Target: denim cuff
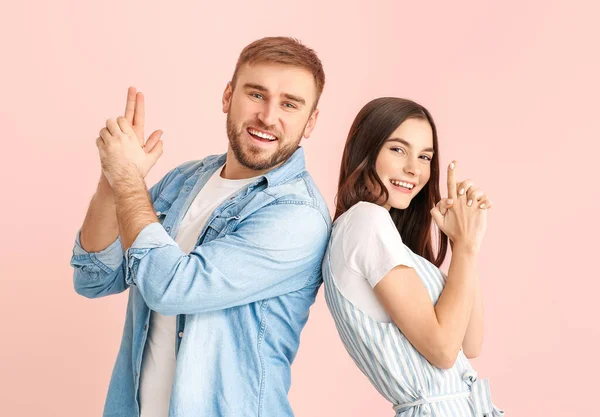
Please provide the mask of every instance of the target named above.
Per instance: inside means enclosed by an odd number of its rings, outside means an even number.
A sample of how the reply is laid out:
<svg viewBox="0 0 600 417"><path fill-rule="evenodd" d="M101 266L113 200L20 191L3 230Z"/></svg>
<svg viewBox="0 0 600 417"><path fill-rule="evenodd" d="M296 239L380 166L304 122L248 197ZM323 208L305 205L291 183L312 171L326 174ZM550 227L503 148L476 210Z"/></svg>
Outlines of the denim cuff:
<svg viewBox="0 0 600 417"><path fill-rule="evenodd" d="M140 232L131 246L125 253L126 266L125 271L125 280L128 285L137 285L137 272L140 261L154 249L170 245L178 246L176 242L172 239L160 223L154 222L144 227Z"/></svg>
<svg viewBox="0 0 600 417"><path fill-rule="evenodd" d="M123 260L123 253L120 236L106 248L97 252L87 252L82 248L80 240L80 231L79 229L76 235L75 244L73 248L73 252L72 263L75 265L88 265L92 263L95 264L107 272L112 272L120 266Z"/></svg>

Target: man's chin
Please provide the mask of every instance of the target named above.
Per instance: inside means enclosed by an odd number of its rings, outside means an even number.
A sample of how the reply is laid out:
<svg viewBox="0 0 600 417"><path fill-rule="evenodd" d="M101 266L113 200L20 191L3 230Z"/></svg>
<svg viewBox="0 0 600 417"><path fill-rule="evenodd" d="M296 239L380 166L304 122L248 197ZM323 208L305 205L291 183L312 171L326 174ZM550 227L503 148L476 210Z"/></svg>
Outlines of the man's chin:
<svg viewBox="0 0 600 417"><path fill-rule="evenodd" d="M258 160L254 159L250 160L247 159L241 162L242 165L247 168L253 170L260 171L272 168L275 164L272 164L270 160Z"/></svg>
<svg viewBox="0 0 600 417"><path fill-rule="evenodd" d="M264 150L258 150L258 152L254 152L246 150L241 154L236 154L236 158L241 165L249 169L256 170L263 170L271 168L276 165L277 165L278 161L273 161L273 152L267 152Z"/></svg>

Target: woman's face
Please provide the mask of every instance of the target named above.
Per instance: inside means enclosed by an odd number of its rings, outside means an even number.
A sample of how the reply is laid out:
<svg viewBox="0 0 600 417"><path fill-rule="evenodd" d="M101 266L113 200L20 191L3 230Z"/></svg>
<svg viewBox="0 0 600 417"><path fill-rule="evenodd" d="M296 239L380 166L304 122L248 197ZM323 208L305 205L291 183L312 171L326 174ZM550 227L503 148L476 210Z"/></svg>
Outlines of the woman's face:
<svg viewBox="0 0 600 417"><path fill-rule="evenodd" d="M385 142L378 155L376 162L376 172L388 190L389 198L383 205L387 209L393 208L400 209L406 209L412 200L426 184L430 177L430 166L433 155L433 133L429 122L425 119L416 119L412 118L405 121L395 130Z"/></svg>

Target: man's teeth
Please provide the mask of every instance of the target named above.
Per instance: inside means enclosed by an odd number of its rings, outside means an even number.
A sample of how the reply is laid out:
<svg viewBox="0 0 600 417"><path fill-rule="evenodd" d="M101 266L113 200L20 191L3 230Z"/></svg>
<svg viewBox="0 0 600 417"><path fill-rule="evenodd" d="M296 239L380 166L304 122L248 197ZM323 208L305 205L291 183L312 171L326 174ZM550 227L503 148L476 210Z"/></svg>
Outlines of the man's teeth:
<svg viewBox="0 0 600 417"><path fill-rule="evenodd" d="M409 183L403 182L401 181L391 180L391 183L397 186L402 186L400 187L406 188L410 190L414 187L414 185Z"/></svg>
<svg viewBox="0 0 600 417"><path fill-rule="evenodd" d="M273 136L268 134L257 131L250 129L249 131L252 135L260 137L264 139L271 140L271 141L276 140L276 137Z"/></svg>

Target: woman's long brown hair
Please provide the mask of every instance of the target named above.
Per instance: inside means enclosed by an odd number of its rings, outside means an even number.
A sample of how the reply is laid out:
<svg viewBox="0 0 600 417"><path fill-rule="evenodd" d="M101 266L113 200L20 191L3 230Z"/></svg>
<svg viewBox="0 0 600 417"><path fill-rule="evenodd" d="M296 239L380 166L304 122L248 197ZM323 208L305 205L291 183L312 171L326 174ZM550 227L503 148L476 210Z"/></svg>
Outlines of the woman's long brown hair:
<svg viewBox="0 0 600 417"><path fill-rule="evenodd" d="M389 196L387 189L375 171L377 157L385 142L398 127L407 119L418 119L427 120L432 129L434 154L430 164L431 171L429 180L423 188L412 200L406 210L391 208L390 214L405 244L414 252L439 267L445 259L448 245L448 238L443 232L439 231L437 254L433 252L432 232L433 224L430 211L440 199L439 182L439 150L436 126L428 110L415 102L403 98L383 97L371 101L360 110L350 129L344 150L340 171L334 220L360 201L375 203L388 200ZM379 192L373 192L373 188L378 188Z"/></svg>

